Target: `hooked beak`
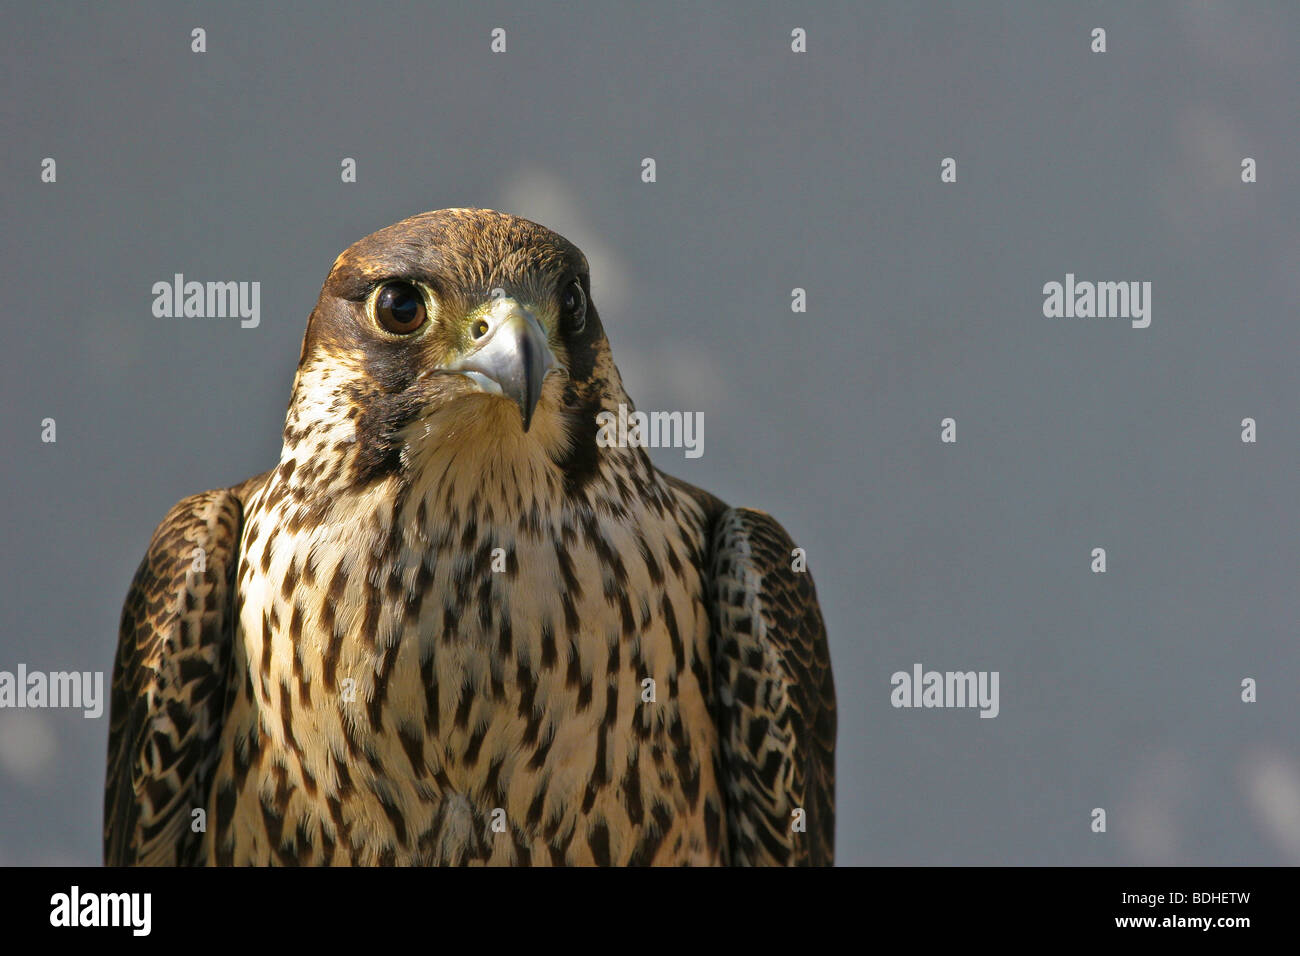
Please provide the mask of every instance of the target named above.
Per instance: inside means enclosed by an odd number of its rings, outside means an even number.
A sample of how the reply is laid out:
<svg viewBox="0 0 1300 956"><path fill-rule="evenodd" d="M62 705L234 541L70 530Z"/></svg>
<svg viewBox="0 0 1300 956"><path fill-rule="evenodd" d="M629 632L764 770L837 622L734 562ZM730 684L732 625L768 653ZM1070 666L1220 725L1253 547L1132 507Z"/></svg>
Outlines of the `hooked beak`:
<svg viewBox="0 0 1300 956"><path fill-rule="evenodd" d="M540 399L544 377L556 366L555 358L548 345L545 333L531 313L512 298L503 297L496 300L493 308L474 321L487 323L487 331L477 339L469 352L442 367L446 371L458 373L469 379L482 391L511 399L519 408L524 432L528 431L534 411Z"/></svg>

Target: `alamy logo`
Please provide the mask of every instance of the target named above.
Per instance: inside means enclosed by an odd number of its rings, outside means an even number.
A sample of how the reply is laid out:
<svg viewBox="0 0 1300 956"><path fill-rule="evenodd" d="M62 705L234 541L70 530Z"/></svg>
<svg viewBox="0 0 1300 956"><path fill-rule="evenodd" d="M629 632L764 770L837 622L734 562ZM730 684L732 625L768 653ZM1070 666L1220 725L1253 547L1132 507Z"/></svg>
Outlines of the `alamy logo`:
<svg viewBox="0 0 1300 956"><path fill-rule="evenodd" d="M1054 281L1046 283L1043 287L1044 300L1043 313L1045 317L1088 318L1130 318L1132 328L1147 328L1151 322L1151 281L1092 282L1088 281L1076 282L1074 273L1067 273L1065 284Z"/></svg>
<svg viewBox="0 0 1300 956"><path fill-rule="evenodd" d="M103 672L54 672L28 671L26 665L19 663L16 672L0 671L0 708L81 708L86 719L100 718L103 712Z"/></svg>
<svg viewBox="0 0 1300 956"><path fill-rule="evenodd" d="M595 416L598 427L597 442L599 447L672 447L685 448L685 458L699 458L703 452L703 412L670 412L658 411L647 413L636 411L629 412L625 404L620 403L617 415L611 411L602 411Z"/></svg>
<svg viewBox="0 0 1300 956"><path fill-rule="evenodd" d="M891 705L896 708L980 708L980 718L996 718L1000 710L999 697L999 672L976 671L952 672L924 671L921 663L915 663L911 672L897 671L891 677Z"/></svg>
<svg viewBox="0 0 1300 956"><path fill-rule="evenodd" d="M81 893L78 886L73 885L68 893L56 893L51 898L50 924L55 927L131 927L135 936L148 936L151 931L151 894L146 892L120 893Z"/></svg>
<svg viewBox="0 0 1300 956"><path fill-rule="evenodd" d="M183 274L177 273L171 283L164 281L154 283L151 292L155 296L152 306L153 316L160 318L227 318L240 317L242 328L256 328L260 322L260 281L201 282L185 280Z"/></svg>

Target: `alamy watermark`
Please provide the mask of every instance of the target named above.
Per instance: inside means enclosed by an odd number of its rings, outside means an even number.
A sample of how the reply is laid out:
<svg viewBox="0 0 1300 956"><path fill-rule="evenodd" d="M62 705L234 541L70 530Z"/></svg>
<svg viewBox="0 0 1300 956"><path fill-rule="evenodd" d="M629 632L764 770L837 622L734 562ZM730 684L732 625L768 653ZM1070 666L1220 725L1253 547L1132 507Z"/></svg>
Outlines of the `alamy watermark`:
<svg viewBox="0 0 1300 956"><path fill-rule="evenodd" d="M151 931L151 892L112 893L83 893L77 885L73 885L68 893L56 893L51 898L50 925L56 927L131 927L134 936L148 936Z"/></svg>
<svg viewBox="0 0 1300 956"><path fill-rule="evenodd" d="M1151 325L1152 285L1151 281L1104 281L1100 282L1076 281L1074 273L1067 273L1065 284L1051 280L1043 286L1043 313L1045 317L1086 318L1130 318L1132 328L1147 328Z"/></svg>
<svg viewBox="0 0 1300 956"><path fill-rule="evenodd" d="M924 671L920 662L914 664L911 672L897 671L891 677L891 705L896 708L979 708L981 718L996 718L1000 710L999 697L999 671L977 671L954 672Z"/></svg>
<svg viewBox="0 0 1300 956"><path fill-rule="evenodd" d="M26 665L19 663L15 672L0 671L0 708L81 708L86 719L94 719L102 716L104 700L103 690L104 672L56 672L28 671Z"/></svg>
<svg viewBox="0 0 1300 956"><path fill-rule="evenodd" d="M607 410L596 414L596 422L599 427L597 442L598 447L646 447L653 448L668 447L683 448L685 458L699 458L703 453L703 412L657 411L651 412L629 411L625 404L620 403L617 414Z"/></svg>
<svg viewBox="0 0 1300 956"><path fill-rule="evenodd" d="M151 292L155 296L152 306L152 314L159 318L240 318L242 328L256 328L260 323L260 281L197 282L185 280L183 274L176 273L171 282L161 281L154 283Z"/></svg>

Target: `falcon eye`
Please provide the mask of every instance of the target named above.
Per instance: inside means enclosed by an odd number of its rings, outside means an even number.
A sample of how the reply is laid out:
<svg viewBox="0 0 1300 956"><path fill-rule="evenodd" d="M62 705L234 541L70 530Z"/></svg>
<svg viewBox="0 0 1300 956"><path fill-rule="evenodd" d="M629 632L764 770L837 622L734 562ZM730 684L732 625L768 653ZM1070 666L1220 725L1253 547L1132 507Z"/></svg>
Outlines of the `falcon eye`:
<svg viewBox="0 0 1300 956"><path fill-rule="evenodd" d="M479 319L474 325L472 332L474 338L479 339L486 335L489 329L488 323L484 319Z"/></svg>
<svg viewBox="0 0 1300 956"><path fill-rule="evenodd" d="M412 284L405 282L390 282L383 286L376 297L374 309L376 317L381 326L388 332L401 335L412 333L424 324L426 317L426 310L423 298L419 290Z"/></svg>
<svg viewBox="0 0 1300 956"><path fill-rule="evenodd" d="M570 333L579 333L584 329L587 303L585 293L579 280L573 279L561 290L560 301L561 317L566 331Z"/></svg>

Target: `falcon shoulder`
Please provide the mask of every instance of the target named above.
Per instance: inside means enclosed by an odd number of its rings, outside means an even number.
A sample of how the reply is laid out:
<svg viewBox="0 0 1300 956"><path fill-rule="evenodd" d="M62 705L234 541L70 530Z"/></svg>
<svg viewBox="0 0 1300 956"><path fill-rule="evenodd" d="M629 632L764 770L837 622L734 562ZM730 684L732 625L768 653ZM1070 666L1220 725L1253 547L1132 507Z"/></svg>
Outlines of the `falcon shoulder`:
<svg viewBox="0 0 1300 956"><path fill-rule="evenodd" d="M775 519L760 511L729 507L716 517L711 536L709 575L716 687L715 701L727 802L728 840L732 865L832 865L834 844L834 759L836 708L827 637L810 572L794 569L794 543ZM802 810L803 830L796 829L796 810Z"/></svg>
<svg viewBox="0 0 1300 956"><path fill-rule="evenodd" d="M208 491L185 498L171 509L156 530L128 591L122 614L112 685L104 818L104 857L106 865L191 865L199 863L203 832L194 832L192 810L205 807L226 703L226 686L236 619L235 582L243 520L243 500L265 475L230 489Z"/></svg>

